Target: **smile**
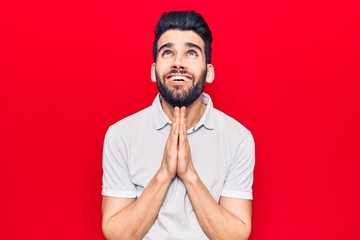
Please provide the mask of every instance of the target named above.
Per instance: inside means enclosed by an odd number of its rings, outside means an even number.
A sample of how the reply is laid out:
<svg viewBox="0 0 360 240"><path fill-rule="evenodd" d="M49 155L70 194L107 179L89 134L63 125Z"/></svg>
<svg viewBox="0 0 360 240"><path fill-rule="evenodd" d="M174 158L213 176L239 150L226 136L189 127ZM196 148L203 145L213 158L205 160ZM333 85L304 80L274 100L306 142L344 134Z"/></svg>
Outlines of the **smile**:
<svg viewBox="0 0 360 240"><path fill-rule="evenodd" d="M166 79L170 81L181 81L188 82L192 80L192 77L191 77L187 75L185 75L171 74L167 76Z"/></svg>

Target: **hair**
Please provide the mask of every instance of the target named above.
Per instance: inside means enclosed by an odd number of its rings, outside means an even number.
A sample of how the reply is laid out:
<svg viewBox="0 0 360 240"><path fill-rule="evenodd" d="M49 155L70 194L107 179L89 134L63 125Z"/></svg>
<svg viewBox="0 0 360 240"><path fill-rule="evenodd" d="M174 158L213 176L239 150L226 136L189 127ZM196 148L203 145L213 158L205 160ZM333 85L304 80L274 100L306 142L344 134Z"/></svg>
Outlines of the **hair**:
<svg viewBox="0 0 360 240"><path fill-rule="evenodd" d="M211 53L212 33L208 25L200 14L193 11L179 11L165 12L161 15L157 24L155 28L155 38L153 46L153 56L154 62L156 62L158 47L158 40L166 31L170 30L193 31L201 37L205 44L205 56L207 64L211 63Z"/></svg>

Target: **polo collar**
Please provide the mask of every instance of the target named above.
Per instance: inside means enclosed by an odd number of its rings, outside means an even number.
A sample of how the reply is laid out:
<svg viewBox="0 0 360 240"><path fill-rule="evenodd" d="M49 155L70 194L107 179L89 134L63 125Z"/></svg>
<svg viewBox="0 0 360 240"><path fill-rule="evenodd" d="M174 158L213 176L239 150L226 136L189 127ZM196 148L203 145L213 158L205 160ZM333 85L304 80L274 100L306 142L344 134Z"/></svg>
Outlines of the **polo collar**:
<svg viewBox="0 0 360 240"><path fill-rule="evenodd" d="M214 110L212 102L212 101L209 95L205 93L202 93L202 102L206 104L206 108L204 113L200 120L191 131L191 132L195 132L196 131L203 126L207 129L211 130L212 129L214 128L214 116L213 118ZM164 112L161 105L161 95L158 93L154 100L152 104L153 112L154 114L155 126L157 130L160 130L164 128L168 125L171 125L172 123L171 121Z"/></svg>
<svg viewBox="0 0 360 240"><path fill-rule="evenodd" d="M154 114L155 126L157 130L160 130L168 125L168 124L171 125L171 121L170 120L164 112L161 105L161 95L158 93L154 100L152 104L153 112Z"/></svg>

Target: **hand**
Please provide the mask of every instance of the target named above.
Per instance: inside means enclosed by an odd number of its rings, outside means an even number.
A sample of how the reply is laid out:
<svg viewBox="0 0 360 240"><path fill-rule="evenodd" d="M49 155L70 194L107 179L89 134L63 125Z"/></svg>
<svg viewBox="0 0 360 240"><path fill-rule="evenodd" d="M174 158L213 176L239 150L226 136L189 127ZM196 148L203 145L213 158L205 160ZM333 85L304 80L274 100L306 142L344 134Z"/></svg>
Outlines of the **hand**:
<svg viewBox="0 0 360 240"><path fill-rule="evenodd" d="M179 133L180 115L180 111L179 107L175 107L173 116L172 125L170 129L170 133L167 140L164 151L163 158L161 166L161 169L165 170L166 176L166 178L170 179L174 178L177 172L178 145Z"/></svg>
<svg viewBox="0 0 360 240"><path fill-rule="evenodd" d="M169 136L166 143L162 163L161 168L165 173L166 179L171 180L177 175L183 180L188 177L191 172L194 168L192 163L191 154L189 143L187 138L186 117L186 107L178 108L180 107L175 107L174 110L173 118Z"/></svg>
<svg viewBox="0 0 360 240"><path fill-rule="evenodd" d="M188 177L189 173L191 173L191 170L195 170L192 163L190 147L187 137L186 118L186 107L183 107L180 109L179 136L177 156L177 175L183 180Z"/></svg>

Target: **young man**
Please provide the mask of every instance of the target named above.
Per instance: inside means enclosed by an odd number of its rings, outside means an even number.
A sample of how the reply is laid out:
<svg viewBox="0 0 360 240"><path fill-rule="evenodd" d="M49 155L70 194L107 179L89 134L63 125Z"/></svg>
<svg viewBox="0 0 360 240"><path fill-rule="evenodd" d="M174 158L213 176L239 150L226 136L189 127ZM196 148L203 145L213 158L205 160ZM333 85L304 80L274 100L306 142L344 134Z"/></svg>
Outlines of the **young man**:
<svg viewBox="0 0 360 240"><path fill-rule="evenodd" d="M211 51L212 33L201 15L192 11L164 13L160 18L155 30L154 52L154 62L151 69L151 80L156 82L159 92L151 106L112 125L107 132L104 143L103 166L103 233L107 239L147 239L151 240L176 239L196 240L205 239L248 239L251 229L251 208L254 159L254 143L251 133L234 119L213 108L210 96L202 92L206 82L211 83L214 79L214 68L211 64Z"/></svg>

